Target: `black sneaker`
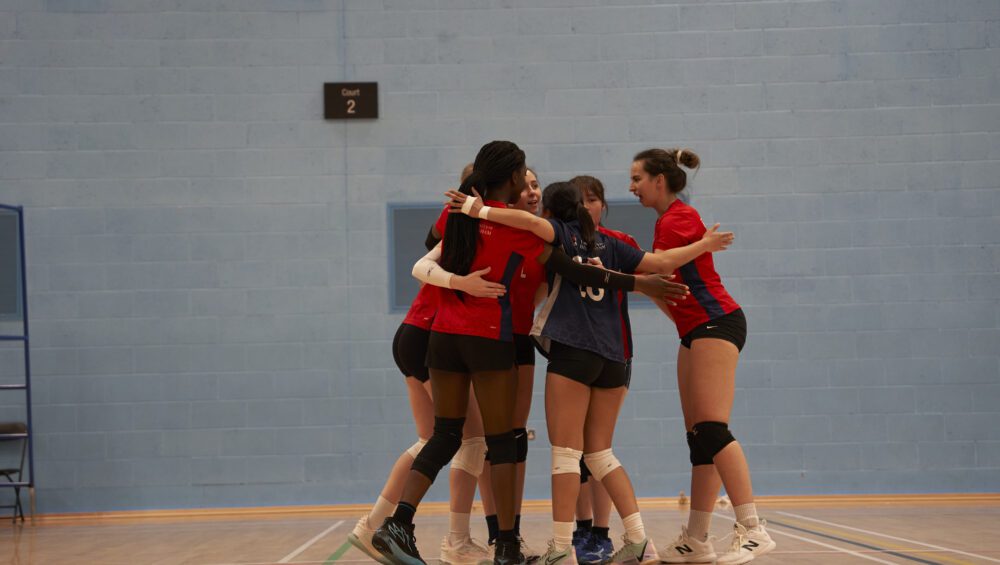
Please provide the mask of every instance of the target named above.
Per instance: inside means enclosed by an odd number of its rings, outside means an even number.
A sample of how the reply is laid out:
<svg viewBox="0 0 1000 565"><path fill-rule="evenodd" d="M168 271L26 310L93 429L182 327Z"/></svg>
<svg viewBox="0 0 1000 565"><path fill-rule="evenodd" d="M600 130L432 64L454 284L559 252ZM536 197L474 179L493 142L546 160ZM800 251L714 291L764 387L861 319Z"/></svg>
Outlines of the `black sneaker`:
<svg viewBox="0 0 1000 565"><path fill-rule="evenodd" d="M521 543L517 540L512 541L497 541L496 548L493 561L494 565L526 565L525 557L521 551Z"/></svg>
<svg viewBox="0 0 1000 565"><path fill-rule="evenodd" d="M402 523L390 516L386 518L381 527L375 531L371 542L374 548L388 560L395 565L426 565L425 561L421 558L416 547L416 540L414 534L414 525Z"/></svg>

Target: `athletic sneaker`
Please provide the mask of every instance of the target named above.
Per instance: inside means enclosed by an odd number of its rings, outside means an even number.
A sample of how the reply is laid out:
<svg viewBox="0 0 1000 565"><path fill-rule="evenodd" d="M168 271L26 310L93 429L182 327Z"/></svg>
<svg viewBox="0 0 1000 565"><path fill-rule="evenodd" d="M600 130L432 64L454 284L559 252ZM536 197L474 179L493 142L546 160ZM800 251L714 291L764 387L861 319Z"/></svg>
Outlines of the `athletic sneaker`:
<svg viewBox="0 0 1000 565"><path fill-rule="evenodd" d="M596 534L592 534L583 547L582 551L577 552L578 561L582 565L597 565L605 562L610 559L614 552L613 543L610 538L603 537L599 538Z"/></svg>
<svg viewBox="0 0 1000 565"><path fill-rule="evenodd" d="M775 548L776 544L765 530L766 520L760 520L759 525L749 530L739 523L735 523L733 539L728 552L718 557L717 564L722 565L741 565L769 552Z"/></svg>
<svg viewBox="0 0 1000 565"><path fill-rule="evenodd" d="M413 524L405 524L391 516L386 518L381 527L375 531L372 540L372 545L392 565L426 565L425 561L421 558L417 549Z"/></svg>
<svg viewBox="0 0 1000 565"><path fill-rule="evenodd" d="M526 564L531 565L538 561L541 556L535 549L528 546L522 537L518 536L518 539L520 546L521 553L524 555Z"/></svg>
<svg viewBox="0 0 1000 565"><path fill-rule="evenodd" d="M510 541L501 541L497 540L496 547L492 563L494 565L526 565L525 557L521 551L521 545L518 540Z"/></svg>
<svg viewBox="0 0 1000 565"><path fill-rule="evenodd" d="M355 547L367 555L367 556L384 565L390 565L390 562L383 557L372 545L372 538L375 532L370 526L368 522L368 514L360 518L353 530L348 536L348 541Z"/></svg>
<svg viewBox="0 0 1000 565"><path fill-rule="evenodd" d="M440 562L444 564L455 565L477 565L483 561L491 561L492 557L491 552L485 547L467 535L457 543L451 543L451 535L446 535L442 540L440 548L441 549Z"/></svg>
<svg viewBox="0 0 1000 565"><path fill-rule="evenodd" d="M650 565L660 562L655 548L650 538L648 537L642 541L633 543L625 536L623 536L623 546L616 552L611 557L606 563L626 565Z"/></svg>
<svg viewBox="0 0 1000 565"><path fill-rule="evenodd" d="M580 554L590 538L591 534L591 530L587 528L576 528L573 533L572 544L578 554Z"/></svg>
<svg viewBox="0 0 1000 565"><path fill-rule="evenodd" d="M717 556L710 540L700 541L690 536L686 526L682 526L681 535L665 549L661 549L659 553L661 562L674 564L683 563L714 563Z"/></svg>
<svg viewBox="0 0 1000 565"><path fill-rule="evenodd" d="M540 560L538 565L578 565L576 551L573 545L568 546L567 548L561 551L556 551L554 542L550 540L548 543L548 550Z"/></svg>

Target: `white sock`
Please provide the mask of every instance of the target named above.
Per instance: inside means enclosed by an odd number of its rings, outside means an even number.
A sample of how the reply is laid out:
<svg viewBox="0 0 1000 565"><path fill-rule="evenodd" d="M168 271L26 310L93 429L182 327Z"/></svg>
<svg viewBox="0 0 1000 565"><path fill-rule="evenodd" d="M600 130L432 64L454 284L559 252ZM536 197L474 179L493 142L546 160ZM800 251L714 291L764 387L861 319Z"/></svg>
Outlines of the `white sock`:
<svg viewBox="0 0 1000 565"><path fill-rule="evenodd" d="M573 532L575 528L575 523L571 521L569 522L553 522L553 540L554 548L558 551L562 551L572 545Z"/></svg>
<svg viewBox="0 0 1000 565"><path fill-rule="evenodd" d="M752 502L737 506L734 506L734 511L738 522L749 530L755 528L759 525L759 520L756 509L755 503Z"/></svg>
<svg viewBox="0 0 1000 565"><path fill-rule="evenodd" d="M368 523L370 528L375 529L379 528L387 517L393 514L397 504L392 503L383 497L379 496L373 508L368 515Z"/></svg>
<svg viewBox="0 0 1000 565"><path fill-rule="evenodd" d="M707 541L712 517L712 513L694 510L692 509L689 513L687 529L689 536L700 542Z"/></svg>
<svg viewBox="0 0 1000 565"><path fill-rule="evenodd" d="M449 534L451 542L456 542L469 536L470 532L470 519L471 515L467 513L462 513L450 512L450 519Z"/></svg>
<svg viewBox="0 0 1000 565"><path fill-rule="evenodd" d="M641 516L639 512L635 513L623 518L623 524L625 528L627 540L632 543L637 543L646 539L646 536Z"/></svg>

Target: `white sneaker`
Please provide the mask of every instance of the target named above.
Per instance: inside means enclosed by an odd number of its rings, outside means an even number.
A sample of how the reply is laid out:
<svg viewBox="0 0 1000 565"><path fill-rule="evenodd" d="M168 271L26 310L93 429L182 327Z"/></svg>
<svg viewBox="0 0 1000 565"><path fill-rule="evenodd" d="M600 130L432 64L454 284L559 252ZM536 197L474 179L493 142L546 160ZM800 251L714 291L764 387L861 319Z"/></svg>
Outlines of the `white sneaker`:
<svg viewBox="0 0 1000 565"><path fill-rule="evenodd" d="M526 564L531 565L539 560L541 554L527 544L522 537L518 536L518 540L520 544L522 554L524 555Z"/></svg>
<svg viewBox="0 0 1000 565"><path fill-rule="evenodd" d="M554 541L550 540L548 543L548 550L541 558L540 562L549 565L578 565L577 557L574 546L570 545L565 549L561 551L556 551Z"/></svg>
<svg viewBox="0 0 1000 565"><path fill-rule="evenodd" d="M659 558L651 539L647 535L646 539L639 542L631 542L627 536L623 536L623 545L618 551L614 553L606 563L624 565L652 565L659 562Z"/></svg>
<svg viewBox="0 0 1000 565"><path fill-rule="evenodd" d="M754 553L750 548L755 546L750 545L748 537L749 533L743 525L738 522L733 526L733 540L729 545L729 551L722 554L717 562L720 565L741 565L753 561Z"/></svg>
<svg viewBox="0 0 1000 565"><path fill-rule="evenodd" d="M453 542L450 535L446 535L442 540L440 548L441 551L440 558L441 563L451 565L476 565L483 561L488 561L492 563L493 557L491 552L484 546L470 537L466 536L456 542Z"/></svg>
<svg viewBox="0 0 1000 565"><path fill-rule="evenodd" d="M675 541L666 548L659 551L660 561L664 563L714 563L717 557L710 539L701 542L690 536L686 526L682 526L682 532Z"/></svg>
<svg viewBox="0 0 1000 565"><path fill-rule="evenodd" d="M766 523L766 519L760 519L758 526L748 530L746 543L744 544L744 548L749 550L753 553L755 557L759 557L773 550L777 546L765 529Z"/></svg>
<svg viewBox="0 0 1000 565"><path fill-rule="evenodd" d="M368 522L368 514L360 518L353 530L348 536L348 541L355 547L372 559L384 565L391 565L372 544L372 538L376 530L371 528Z"/></svg>

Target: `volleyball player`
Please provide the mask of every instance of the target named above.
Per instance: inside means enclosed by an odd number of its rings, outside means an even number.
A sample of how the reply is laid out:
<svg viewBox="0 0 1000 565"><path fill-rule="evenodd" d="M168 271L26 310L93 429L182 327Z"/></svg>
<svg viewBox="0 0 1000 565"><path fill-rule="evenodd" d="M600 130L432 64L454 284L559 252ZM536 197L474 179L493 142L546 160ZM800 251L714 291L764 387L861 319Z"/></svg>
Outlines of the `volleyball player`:
<svg viewBox="0 0 1000 565"><path fill-rule="evenodd" d="M425 365L429 332L436 308L436 293L430 286L422 285L396 333L392 344L394 361L404 377L416 428L418 441L399 456L376 502L370 511L359 519L348 539L350 543L376 561L388 563L370 543L375 529L393 512L401 494L406 474L420 450L430 437L433 424L433 406L428 372ZM463 430L463 444L453 461L449 480L451 492L450 532L442 539L441 562L453 565L474 565L489 556L488 550L472 539L469 530L469 519L477 481L483 467L482 460L485 447L481 418L476 405L470 404L469 417ZM502 285L481 278L490 270L484 269L462 277L453 277L453 286L474 296L495 297L506 291ZM432 229L443 228L448 215L444 210ZM481 484L484 498L490 498L489 485ZM463 170L462 180L469 174Z"/></svg>
<svg viewBox="0 0 1000 565"><path fill-rule="evenodd" d="M675 274L691 288L692 298L674 305L661 306L676 324L680 340L677 365L678 386L692 462L691 505L688 522L674 543L661 550L661 559L668 563L699 563L716 561L720 564L742 564L773 549L776 545L765 530L765 522L758 517L754 502L749 469L742 449L728 428L735 390L735 373L740 353L745 343L747 332L746 318L738 303L729 295L715 269L711 254L704 254L680 267ZM677 197L686 188L687 176L683 168L696 169L700 164L700 158L689 149L648 149L634 156L630 174L630 190L643 206L656 210L658 215L653 246L656 253L669 253L702 237L706 229L697 211ZM717 557L708 535L712 513L721 485L725 487L735 511L737 521L729 551Z"/></svg>

